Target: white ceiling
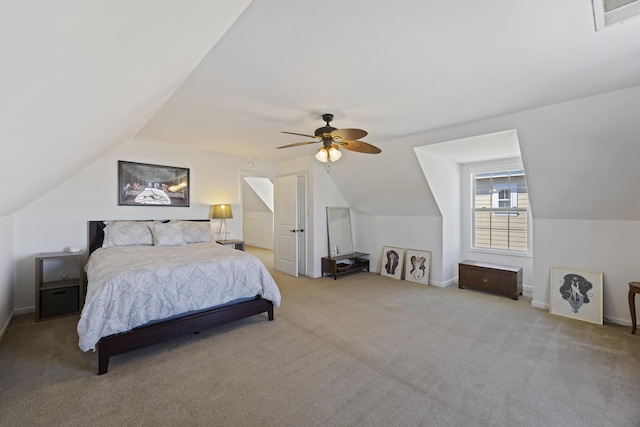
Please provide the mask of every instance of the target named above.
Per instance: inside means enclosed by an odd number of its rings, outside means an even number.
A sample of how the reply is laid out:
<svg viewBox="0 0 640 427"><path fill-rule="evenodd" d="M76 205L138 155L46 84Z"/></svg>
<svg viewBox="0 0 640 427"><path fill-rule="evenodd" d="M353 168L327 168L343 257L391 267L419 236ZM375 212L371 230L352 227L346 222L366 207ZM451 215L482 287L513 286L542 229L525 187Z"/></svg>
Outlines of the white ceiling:
<svg viewBox="0 0 640 427"><path fill-rule="evenodd" d="M497 0L445 2L402 0L392 2L376 0L342 1L254 0L229 30L151 120L138 133L138 137L258 158L289 159L312 154L317 149L305 146L279 150L275 147L307 140L280 131L310 134L324 123L319 116L327 111L336 115L332 126L363 128L370 133L364 140L385 150L391 148L390 140L429 130L569 100L640 84L640 19L596 33L591 0L549 0L511 1Z"/></svg>
<svg viewBox="0 0 640 427"><path fill-rule="evenodd" d="M316 145L279 150L275 147L306 140L280 131L310 134L323 124L319 117L326 112L335 114L334 127L366 129L370 134L363 140L381 147L381 155L346 153L331 172L336 183L366 182L369 188L336 184L350 205L362 213L421 215L438 214L412 148L427 144L517 128L527 168L546 179L547 164L550 140L562 145L565 154L599 135L583 129L578 136L570 133L586 117L603 117L607 138L590 141L609 154L608 144L622 144L630 154L610 160L613 168L606 175L612 183L637 181L621 175L619 163L636 161L635 101L612 93L608 111L600 111L600 101L587 116L572 109L549 109L570 115L561 119L532 114L526 123L507 121L493 127L490 122L518 111L640 85L640 18L596 32L591 0L496 0L447 2L400 0L391 3L379 0L211 0L96 2L73 0L51 3L5 0L0 3L0 111L0 168L6 176L20 179L20 185L4 186L0 216L13 214L114 147L135 136L259 159L298 159L314 154ZM387 177L391 176L419 187L397 189ZM532 137L530 124L544 117L539 137ZM461 130L479 120L485 124L470 132ZM559 215L536 208L547 218ZM600 157L589 159L595 169ZM540 160L542 173L535 169Z"/></svg>
<svg viewBox="0 0 640 427"><path fill-rule="evenodd" d="M20 184L4 186L0 216L12 214L72 175L109 149L131 138L165 102L247 7L251 0L188 0L159 2L155 0L105 1L69 0L50 2L15 0L1 0L0 6L0 169L4 175Z"/></svg>

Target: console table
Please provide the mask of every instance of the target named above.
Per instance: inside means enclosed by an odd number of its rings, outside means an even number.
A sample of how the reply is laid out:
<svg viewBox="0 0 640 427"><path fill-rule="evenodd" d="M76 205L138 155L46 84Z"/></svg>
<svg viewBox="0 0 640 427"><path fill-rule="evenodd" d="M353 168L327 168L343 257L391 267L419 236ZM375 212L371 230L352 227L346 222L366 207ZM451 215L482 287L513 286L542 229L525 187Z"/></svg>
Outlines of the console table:
<svg viewBox="0 0 640 427"><path fill-rule="evenodd" d="M369 271L369 261L366 257L370 254L359 252L353 252L355 253L340 255L328 256L322 257L321 267L322 269L322 276L328 275L333 276L334 280L336 280L337 276L353 272L362 271Z"/></svg>
<svg viewBox="0 0 640 427"><path fill-rule="evenodd" d="M459 288L470 287L492 291L504 294L510 297L514 300L518 300L518 295L522 295L522 268L518 267L466 260L459 263Z"/></svg>

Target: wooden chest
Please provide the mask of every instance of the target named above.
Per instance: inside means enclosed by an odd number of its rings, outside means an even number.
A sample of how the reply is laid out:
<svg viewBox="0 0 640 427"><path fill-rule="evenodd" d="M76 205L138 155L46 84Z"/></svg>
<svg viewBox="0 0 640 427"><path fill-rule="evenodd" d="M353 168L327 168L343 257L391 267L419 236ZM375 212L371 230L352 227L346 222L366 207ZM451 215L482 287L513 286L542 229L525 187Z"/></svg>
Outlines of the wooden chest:
<svg viewBox="0 0 640 427"><path fill-rule="evenodd" d="M459 263L459 288L471 287L500 293L508 296L515 300L518 300L518 295L522 295L522 267L509 266L468 260Z"/></svg>

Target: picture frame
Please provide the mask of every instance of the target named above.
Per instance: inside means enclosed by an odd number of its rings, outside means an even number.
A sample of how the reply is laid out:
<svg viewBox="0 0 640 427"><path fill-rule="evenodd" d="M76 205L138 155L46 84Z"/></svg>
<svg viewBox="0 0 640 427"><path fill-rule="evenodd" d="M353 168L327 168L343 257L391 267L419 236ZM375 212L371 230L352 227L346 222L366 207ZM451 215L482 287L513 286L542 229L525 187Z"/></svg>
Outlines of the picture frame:
<svg viewBox="0 0 640 427"><path fill-rule="evenodd" d="M190 173L188 168L122 161L118 161L118 206L158 206L189 207L190 203L189 193L190 187L189 177Z"/></svg>
<svg viewBox="0 0 640 427"><path fill-rule="evenodd" d="M429 284L429 276L432 252L424 250L406 249L405 262L404 277L406 281L427 285Z"/></svg>
<svg viewBox="0 0 640 427"><path fill-rule="evenodd" d="M603 321L603 272L552 266L550 273L550 313L602 325Z"/></svg>
<svg viewBox="0 0 640 427"><path fill-rule="evenodd" d="M404 249L390 246L384 246L382 253L381 272L379 273L383 276L390 277L396 279L401 279L402 277L404 262Z"/></svg>

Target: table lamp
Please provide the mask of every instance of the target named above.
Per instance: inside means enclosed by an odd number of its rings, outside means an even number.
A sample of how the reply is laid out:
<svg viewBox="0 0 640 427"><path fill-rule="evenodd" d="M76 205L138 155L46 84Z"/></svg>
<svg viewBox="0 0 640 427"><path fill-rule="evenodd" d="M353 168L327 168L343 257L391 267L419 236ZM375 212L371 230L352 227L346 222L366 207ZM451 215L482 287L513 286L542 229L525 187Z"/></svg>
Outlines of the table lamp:
<svg viewBox="0 0 640 427"><path fill-rule="evenodd" d="M230 235L230 231L226 224L226 218L233 218L231 205L225 204L217 204L213 206L212 219L220 219L219 224L215 232L216 236L216 240L228 240Z"/></svg>

